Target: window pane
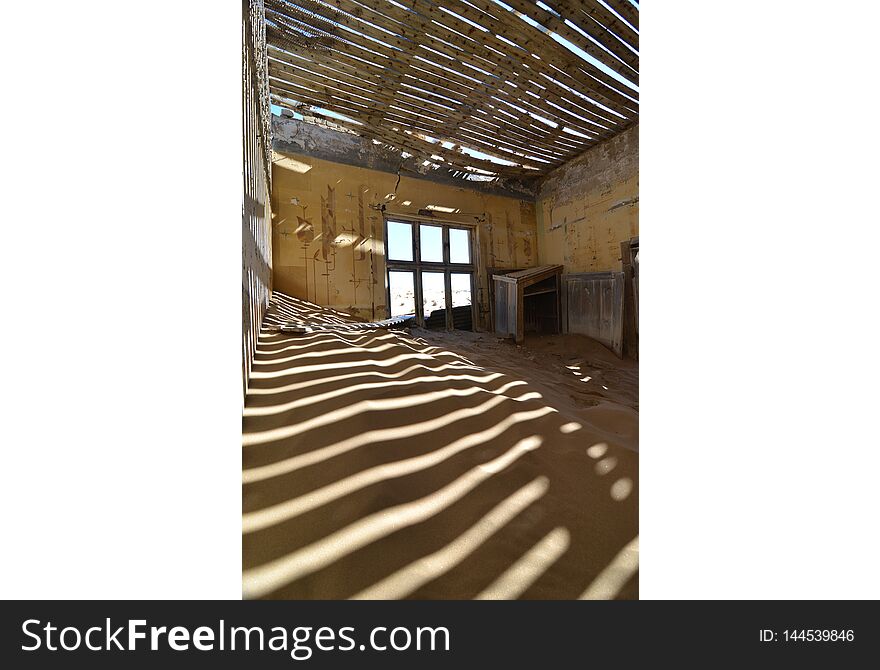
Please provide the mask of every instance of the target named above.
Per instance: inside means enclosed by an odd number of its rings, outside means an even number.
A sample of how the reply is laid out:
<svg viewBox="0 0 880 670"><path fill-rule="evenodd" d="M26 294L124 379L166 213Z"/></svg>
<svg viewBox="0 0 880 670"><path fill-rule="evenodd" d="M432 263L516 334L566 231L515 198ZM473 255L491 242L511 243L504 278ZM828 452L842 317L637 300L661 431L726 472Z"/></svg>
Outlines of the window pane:
<svg viewBox="0 0 880 670"><path fill-rule="evenodd" d="M470 263L470 242L469 244L470 231L465 229L451 228L449 230L450 262L455 263Z"/></svg>
<svg viewBox="0 0 880 670"><path fill-rule="evenodd" d="M387 225L388 234L387 247L389 260L413 261L412 227L411 224L402 222L389 221Z"/></svg>
<svg viewBox="0 0 880 670"><path fill-rule="evenodd" d="M442 228L438 226L424 225L420 225L420 231L419 231L421 251L420 260L424 262L443 262L442 233Z"/></svg>
<svg viewBox="0 0 880 670"><path fill-rule="evenodd" d="M438 312L435 318L440 319L445 328L445 288L444 273L440 272L422 272L422 288L424 316L427 323L433 312Z"/></svg>
<svg viewBox="0 0 880 670"><path fill-rule="evenodd" d="M392 317L404 315L415 315L414 281L414 273L405 271L389 271L390 312Z"/></svg>
<svg viewBox="0 0 880 670"><path fill-rule="evenodd" d="M472 304L471 297L471 273L452 273L451 277L452 307L464 306L468 306Z"/></svg>

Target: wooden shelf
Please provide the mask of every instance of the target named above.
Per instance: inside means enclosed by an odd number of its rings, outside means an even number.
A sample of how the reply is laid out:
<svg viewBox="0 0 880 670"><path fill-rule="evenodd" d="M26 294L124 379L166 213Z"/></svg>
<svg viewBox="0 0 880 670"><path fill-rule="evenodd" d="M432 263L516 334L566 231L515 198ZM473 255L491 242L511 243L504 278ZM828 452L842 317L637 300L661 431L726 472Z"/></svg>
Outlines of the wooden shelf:
<svg viewBox="0 0 880 670"><path fill-rule="evenodd" d="M524 291L524 297L528 297L538 295L557 292L557 290L554 286L554 288L549 288L540 290L532 291Z"/></svg>

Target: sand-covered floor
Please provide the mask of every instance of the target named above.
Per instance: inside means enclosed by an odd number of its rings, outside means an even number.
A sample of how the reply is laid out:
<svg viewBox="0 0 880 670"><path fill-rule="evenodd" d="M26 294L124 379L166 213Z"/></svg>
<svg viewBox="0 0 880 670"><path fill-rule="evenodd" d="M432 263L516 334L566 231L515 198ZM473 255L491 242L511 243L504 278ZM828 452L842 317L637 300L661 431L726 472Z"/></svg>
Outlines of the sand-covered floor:
<svg viewBox="0 0 880 670"><path fill-rule="evenodd" d="M630 359L619 359L601 344L583 335L527 335L522 346L515 345L512 340L498 338L492 334L463 331L441 331L412 328L411 333L416 339L462 354L477 365L523 379L533 388L540 392L547 404L564 414L587 425L593 433L601 434L608 443L638 451L638 363Z"/></svg>
<svg viewBox="0 0 880 670"><path fill-rule="evenodd" d="M276 293L259 341L243 417L243 593L252 598L635 598L638 594L637 368L584 337L529 338L522 349L486 334L346 329L351 317ZM277 325L287 320L333 323L332 329L294 336L278 332Z"/></svg>

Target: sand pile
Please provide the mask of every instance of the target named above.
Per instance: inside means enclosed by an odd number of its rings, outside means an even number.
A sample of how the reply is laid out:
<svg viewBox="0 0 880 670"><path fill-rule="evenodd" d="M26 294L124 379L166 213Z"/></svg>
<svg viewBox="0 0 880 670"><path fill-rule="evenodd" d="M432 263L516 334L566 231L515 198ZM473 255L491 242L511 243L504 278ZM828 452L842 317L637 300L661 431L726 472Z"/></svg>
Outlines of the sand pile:
<svg viewBox="0 0 880 670"><path fill-rule="evenodd" d="M628 370L585 344L542 342L520 349L485 336L393 331L324 331L298 336L277 332L277 325L287 319L345 323L352 318L276 293L259 342L243 418L243 588L246 597L291 598L529 598L637 597L638 499L635 368ZM580 382L577 366L593 379Z"/></svg>

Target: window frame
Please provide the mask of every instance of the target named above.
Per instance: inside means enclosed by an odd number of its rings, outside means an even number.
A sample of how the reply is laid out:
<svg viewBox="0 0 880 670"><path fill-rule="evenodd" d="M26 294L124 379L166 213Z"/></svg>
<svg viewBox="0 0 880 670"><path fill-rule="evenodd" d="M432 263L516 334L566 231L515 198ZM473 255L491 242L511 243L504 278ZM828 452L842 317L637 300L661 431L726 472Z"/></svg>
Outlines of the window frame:
<svg viewBox="0 0 880 670"><path fill-rule="evenodd" d="M414 271L414 292L416 321L421 328L425 326L422 278L422 271L443 273L446 305L446 330L454 329L452 306L451 274L470 274L472 326L476 332L476 286L475 241L476 225L426 217L402 216L386 214L383 218L383 225L385 253L385 279L386 313L390 319L391 305L389 271ZM410 223L411 227L412 255L414 260L393 260L388 257L388 222ZM440 227L442 232L443 262L422 261L420 231L422 225ZM451 263L450 258L449 230L453 228L467 230L470 263Z"/></svg>

